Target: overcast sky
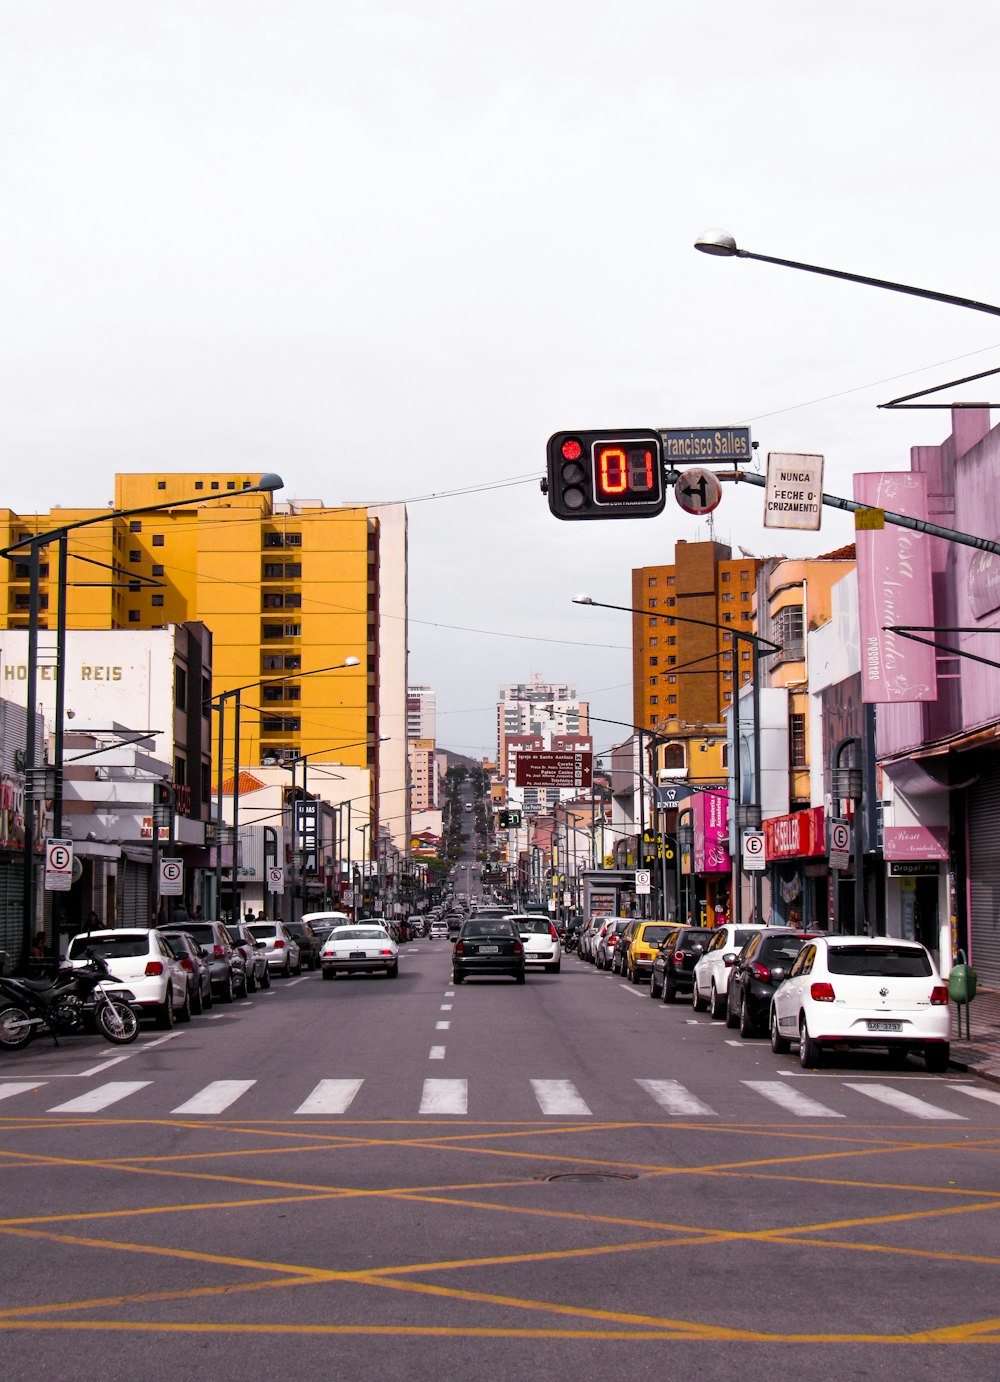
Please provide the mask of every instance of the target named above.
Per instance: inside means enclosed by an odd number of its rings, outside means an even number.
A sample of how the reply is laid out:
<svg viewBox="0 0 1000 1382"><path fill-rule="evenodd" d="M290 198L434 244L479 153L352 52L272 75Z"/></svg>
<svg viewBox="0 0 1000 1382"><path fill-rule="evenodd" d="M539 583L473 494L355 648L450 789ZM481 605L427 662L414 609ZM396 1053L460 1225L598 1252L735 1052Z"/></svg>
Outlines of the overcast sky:
<svg viewBox="0 0 1000 1382"><path fill-rule="evenodd" d="M763 264L705 257L691 247L701 229L723 225L748 249L999 303L996 60L1000 10L987 0L867 0L822 7L784 0L694 6L687 0L306 0L0 0L0 505L22 511L107 502L116 471L276 468L290 497L386 502L517 480L524 483L410 504L410 680L437 688L440 743L469 753L493 750L497 686L532 675L574 682L602 718L631 719L629 617L572 606L574 592L627 604L631 566L670 561L676 539L704 540L708 528L673 507L651 522L559 524L538 490L548 436L558 428L749 423L761 450L822 452L828 491L848 494L852 472L907 466L909 445L940 442L950 429L947 412L877 412L894 395L1000 365L1000 320ZM849 519L828 511L819 536L763 531L761 490L728 490L716 516L716 536L757 553L821 553L852 539ZM1000 398L1000 376L944 397ZM599 748L617 731L595 725Z"/></svg>

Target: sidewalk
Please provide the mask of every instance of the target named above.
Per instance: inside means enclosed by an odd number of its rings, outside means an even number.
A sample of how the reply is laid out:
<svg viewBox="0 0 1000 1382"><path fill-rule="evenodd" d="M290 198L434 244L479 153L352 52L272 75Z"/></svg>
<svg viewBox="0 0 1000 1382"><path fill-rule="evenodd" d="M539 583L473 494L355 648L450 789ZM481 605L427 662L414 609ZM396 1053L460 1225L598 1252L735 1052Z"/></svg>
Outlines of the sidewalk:
<svg viewBox="0 0 1000 1382"><path fill-rule="evenodd" d="M965 1032L965 1013L970 1014L971 1040L957 1038L957 1008L951 1004L952 1019L951 1063L953 1067L974 1073L1000 1084L1000 991L980 989L969 1008L962 1010L962 1031Z"/></svg>

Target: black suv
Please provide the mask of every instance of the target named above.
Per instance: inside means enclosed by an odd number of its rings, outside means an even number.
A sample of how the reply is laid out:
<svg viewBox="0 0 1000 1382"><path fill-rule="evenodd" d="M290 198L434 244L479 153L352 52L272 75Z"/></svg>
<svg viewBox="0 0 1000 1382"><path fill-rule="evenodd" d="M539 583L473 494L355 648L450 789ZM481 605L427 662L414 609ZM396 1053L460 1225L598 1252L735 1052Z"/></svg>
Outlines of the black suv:
<svg viewBox="0 0 1000 1382"><path fill-rule="evenodd" d="M690 994L693 990L693 974L694 966L703 954L714 932L711 928L693 927L681 927L674 930L664 939L654 960L650 978L650 998L661 996L664 1003L673 1002L678 993Z"/></svg>

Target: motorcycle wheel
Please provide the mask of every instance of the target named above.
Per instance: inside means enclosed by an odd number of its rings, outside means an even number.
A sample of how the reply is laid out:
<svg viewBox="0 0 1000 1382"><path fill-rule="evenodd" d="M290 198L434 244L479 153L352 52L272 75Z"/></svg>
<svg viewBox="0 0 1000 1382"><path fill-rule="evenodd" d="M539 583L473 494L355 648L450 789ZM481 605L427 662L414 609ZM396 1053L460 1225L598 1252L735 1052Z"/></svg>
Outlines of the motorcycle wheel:
<svg viewBox="0 0 1000 1382"><path fill-rule="evenodd" d="M27 1024L30 1016L21 1008L14 1005L6 1005L0 1011L0 1048L13 1050L22 1048L30 1042L34 1034L35 1028L27 1025L17 1031L18 1024L23 1023Z"/></svg>
<svg viewBox="0 0 1000 1382"><path fill-rule="evenodd" d="M139 1021L134 1011L128 1004L111 1000L101 1005L96 1012L96 1024L98 1032L111 1043L124 1045L135 1041L139 1033Z"/></svg>

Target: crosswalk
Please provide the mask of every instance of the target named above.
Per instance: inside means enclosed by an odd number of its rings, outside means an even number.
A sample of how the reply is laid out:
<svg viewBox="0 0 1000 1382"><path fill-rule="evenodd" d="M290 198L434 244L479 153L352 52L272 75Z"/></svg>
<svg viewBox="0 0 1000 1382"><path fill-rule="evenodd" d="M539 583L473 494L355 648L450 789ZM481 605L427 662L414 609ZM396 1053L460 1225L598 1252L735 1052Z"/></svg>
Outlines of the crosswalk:
<svg viewBox="0 0 1000 1382"><path fill-rule="evenodd" d="M629 1116L765 1121L780 1113L804 1120L863 1119L874 1114L873 1104L904 1120L955 1122L985 1111L984 1104L1000 1110L1000 1091L962 1082L925 1080L888 1082L832 1079L814 1082L794 1079L744 1080L735 1083L744 1096L737 1101L718 1088L707 1100L675 1079L634 1078L620 1095L630 1102ZM283 1093L252 1079L215 1079L177 1103L160 1097L156 1080L111 1080L67 1098L66 1086L52 1081L11 1080L0 1083L0 1099L4 1116L95 1115L114 1109L136 1117L173 1115L194 1120L228 1114L248 1118L387 1116L378 1099L378 1080L350 1077L321 1079L299 1103L293 1094L281 1108ZM602 1109L591 1093L586 1097L569 1079L529 1079L513 1083L507 1117L582 1118L624 1116L620 1097L613 1108ZM392 1117L499 1117L495 1090L482 1090L465 1078L425 1078L408 1108L392 1110Z"/></svg>

